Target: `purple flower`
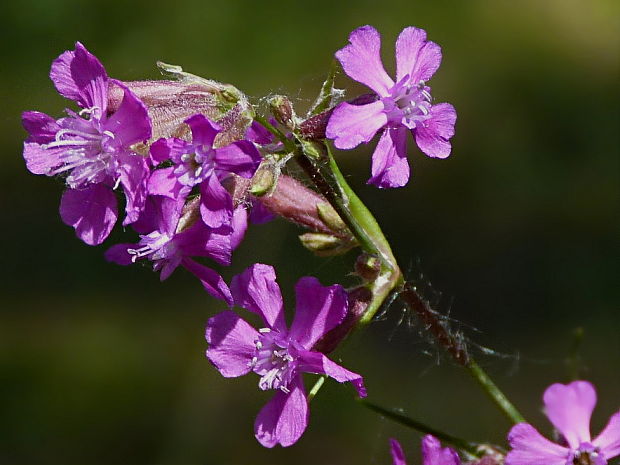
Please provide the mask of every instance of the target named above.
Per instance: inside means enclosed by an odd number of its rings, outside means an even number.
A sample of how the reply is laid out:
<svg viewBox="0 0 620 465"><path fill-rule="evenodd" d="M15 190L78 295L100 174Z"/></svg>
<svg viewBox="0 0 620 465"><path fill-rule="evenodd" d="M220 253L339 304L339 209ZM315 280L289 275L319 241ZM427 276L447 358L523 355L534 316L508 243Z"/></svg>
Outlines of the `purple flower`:
<svg viewBox="0 0 620 465"><path fill-rule="evenodd" d="M565 442L561 445L552 442L543 437L534 427L526 423L517 424L511 430L507 438L513 448L506 457L505 465L606 465L611 458L620 455L620 411L613 414L604 430L592 441L590 433L590 419L597 400L595 390L592 384L586 381L575 381L567 385L554 384L547 388L543 397L547 417L562 436Z"/></svg>
<svg viewBox="0 0 620 465"><path fill-rule="evenodd" d="M426 435L422 440L422 451L423 465L461 465L461 462L456 452L450 448L442 448L438 439L431 435ZM407 465L405 459L404 453L398 441L394 439L390 439L390 443L391 453L393 461L393 465Z"/></svg>
<svg viewBox="0 0 620 465"><path fill-rule="evenodd" d="M255 436L264 447L272 447L279 444L285 447L294 444L302 435L307 425L309 416L308 403L301 373L325 374L340 382L352 382L361 398L366 395L362 377L338 365L321 353L312 350L315 343L327 332L339 324L345 316L347 309L347 298L345 290L339 285L324 287L314 277L303 277L296 285L296 314L291 327L287 329L284 318L283 301L273 268L267 265L255 264L233 279L231 288L236 304L260 316L265 326L257 330L230 310L217 314L208 321L205 335L209 345L206 356L224 377L237 377L253 371L260 376L258 387L263 390L273 389L277 392L258 414L255 423Z"/></svg>
<svg viewBox="0 0 620 465"><path fill-rule="evenodd" d="M220 131L220 127L201 114L197 114L184 121L190 126L192 133L192 142L174 138L160 139L151 146L151 156L157 163L172 159L174 166L154 171L149 182L149 193L174 198L185 198L196 184L200 186L201 202L200 209L202 218L205 224L211 227L219 227L231 224L233 212L233 199L220 182L231 173L247 178L252 177L261 160L260 154L252 142L244 140L234 142L224 147L214 148L214 141Z"/></svg>
<svg viewBox="0 0 620 465"><path fill-rule="evenodd" d="M130 150L132 145L147 139L151 136L151 124L145 107L135 95L121 82L108 78L104 66L78 41L74 51L66 51L53 62L50 73L50 77L61 95L76 102L82 109L79 114L67 109L68 117L55 120L46 114L34 111L26 112L22 115L23 125L30 135L24 144L23 154L27 167L32 173L50 176L65 174L69 189L63 194L60 207L61 218L68 225L74 227L78 236L89 245L99 244L106 239L117 220L117 200L113 191L120 183L123 187L126 199L126 216L123 225L135 222L144 206L149 169L146 159ZM123 91L123 101L113 114L107 113L108 93L110 85L118 86Z"/></svg>
<svg viewBox="0 0 620 465"><path fill-rule="evenodd" d="M140 259L147 259L153 262L153 269L160 272L160 280L165 280L180 265L198 277L206 291L214 297L224 300L228 305L232 306L232 297L229 289L222 277L215 271L197 262L189 257L208 257L221 264L230 265L232 251L239 243L247 226L247 212L241 207L235 210L232 221L232 227L209 228L201 221L197 221L196 215L188 214L181 216L182 208L180 201L160 196L149 196L145 209L139 220L133 226L141 235L138 244L117 244L106 251L106 259L121 265L129 265Z"/></svg>
<svg viewBox="0 0 620 465"><path fill-rule="evenodd" d="M396 44L396 83L389 77L384 69L380 55L380 35L372 26L363 26L353 31L349 37L350 44L338 51L336 56L348 76L372 89L378 96L369 103L361 104L343 103L336 107L327 125L326 136L334 141L336 148L351 149L363 142L368 143L379 130L383 131L372 158L372 176L368 182L381 188L405 186L409 178L409 167L406 157L407 130L411 131L419 148L430 157L444 158L450 156L451 146L449 140L454 134L456 112L452 105L446 103L432 104L430 89L426 84L438 68L441 61L441 48L436 44L426 40L426 31L412 27L405 28L398 37Z"/></svg>

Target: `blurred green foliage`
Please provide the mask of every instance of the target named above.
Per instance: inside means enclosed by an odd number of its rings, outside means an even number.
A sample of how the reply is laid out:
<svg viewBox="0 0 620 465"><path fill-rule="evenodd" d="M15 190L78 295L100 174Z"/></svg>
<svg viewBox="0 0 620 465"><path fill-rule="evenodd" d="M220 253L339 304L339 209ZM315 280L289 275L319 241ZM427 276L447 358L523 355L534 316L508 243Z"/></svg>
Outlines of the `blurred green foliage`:
<svg viewBox="0 0 620 465"><path fill-rule="evenodd" d="M418 438L356 406L350 389L329 382L313 403L310 427L300 442L291 449L263 450L251 435L254 417L270 394L256 390L256 377L223 380L204 358L203 327L208 317L221 308L189 274L180 271L163 284L145 267L121 268L103 261L104 246L91 249L78 241L57 215L62 183L27 173L21 155L20 111L35 109L59 116L64 105L47 76L51 60L79 40L101 59L111 76L126 80L157 78L156 59L178 64L193 73L236 85L255 100L271 93L289 94L299 110L305 110L315 95L335 51L346 43L350 30L369 22L383 33L385 62L392 66L394 38L405 25L422 27L444 50L444 62L432 82L434 98L455 104L459 118L450 159L429 160L411 146L412 181L406 188L382 192L366 185L371 147L337 154L351 182L376 215L410 277L427 276L434 289L454 298L451 316L478 329L462 326L473 342L495 350L481 360L531 421L548 433L549 427L539 410L541 393L549 383L566 380L572 329L583 326L582 375L598 385L600 401L593 422L595 431L618 404L620 372L618 249L620 183L619 98L619 3L613 0L526 0L518 2L483 0L313 2L164 0L136 1L21 0L0 5L1 86L2 278L0 332L0 464L389 464L387 438L396 435L413 458L418 450ZM473 440L503 441L509 426L458 368L439 357L395 304L388 315L338 353L348 367L365 375L372 400L402 409L421 420ZM313 273L325 283L347 282L353 255L327 260L313 257L297 244L298 228L278 221L251 229L229 269L222 270L227 279L255 261L274 264L289 302L293 285L300 276ZM340 75L338 82L353 94L360 89ZM447 312L449 297L438 306ZM118 231L109 243L124 237Z"/></svg>

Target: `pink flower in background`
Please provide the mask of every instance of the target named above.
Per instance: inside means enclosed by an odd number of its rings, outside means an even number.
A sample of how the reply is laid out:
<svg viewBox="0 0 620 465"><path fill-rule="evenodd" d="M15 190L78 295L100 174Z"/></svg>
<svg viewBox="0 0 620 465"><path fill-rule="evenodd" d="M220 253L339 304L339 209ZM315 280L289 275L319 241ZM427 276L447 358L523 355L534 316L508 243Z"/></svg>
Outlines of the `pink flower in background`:
<svg viewBox="0 0 620 465"><path fill-rule="evenodd" d="M566 385L554 384L547 388L543 397L547 417L563 437L565 444L556 444L543 437L534 427L526 423L516 424L507 436L512 449L506 457L506 465L606 465L610 459L620 455L620 411L613 414L605 428L595 439L591 439L590 428L590 419L597 400L595 389L592 384L586 381L576 381Z"/></svg>
<svg viewBox="0 0 620 465"><path fill-rule="evenodd" d="M360 397L367 396L362 377L340 366L321 353L312 350L315 343L326 333L342 322L346 314L348 304L346 292L340 285L324 287L314 277L303 277L296 285L296 313L292 325L287 329L284 317L283 301L273 267L257 263L233 279L231 289L236 304L262 317L264 327L257 330L232 311L222 312L209 319L205 334L209 345L206 356L224 377L238 377L253 371L260 376L258 385L261 390L273 389L277 392L258 414L255 423L255 436L264 447L273 447L278 444L285 447L294 444L305 431L309 417L308 402L302 377L303 373L325 374L339 382L352 382Z"/></svg>
<svg viewBox="0 0 620 465"><path fill-rule="evenodd" d="M461 462L456 452L450 448L442 448L439 440L431 435L426 435L422 441L422 465L461 465ZM398 441L394 439L390 439L390 448L393 461L393 465L407 465L403 451Z"/></svg>
<svg viewBox="0 0 620 465"><path fill-rule="evenodd" d="M413 27L405 28L398 37L396 44L396 81L392 80L385 71L380 55L381 41L379 33L371 26L363 26L353 31L349 37L350 43L335 54L348 76L372 89L378 95L369 103L361 104L343 103L336 107L329 120L325 135L334 141L334 145L340 149L351 149L362 143L367 143L381 130L382 134L372 157L372 176L368 182L382 188L403 186L408 182L410 170L406 155L407 131L411 132L419 148L429 157L444 158L450 156L451 146L449 140L454 134L456 115L454 107L447 103L432 104L431 89L425 84L439 67L442 56L440 46L426 40L426 31Z"/></svg>

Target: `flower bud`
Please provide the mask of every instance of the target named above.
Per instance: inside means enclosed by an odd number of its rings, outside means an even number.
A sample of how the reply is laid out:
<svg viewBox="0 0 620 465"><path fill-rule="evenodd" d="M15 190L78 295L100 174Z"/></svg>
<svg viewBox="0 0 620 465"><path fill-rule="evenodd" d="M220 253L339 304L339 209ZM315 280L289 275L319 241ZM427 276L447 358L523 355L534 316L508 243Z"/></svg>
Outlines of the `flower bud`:
<svg viewBox="0 0 620 465"><path fill-rule="evenodd" d="M299 236L299 238L303 246L314 253L319 256L333 256L345 253L352 248L355 244L354 242L345 240L339 237L333 235L321 233L306 233Z"/></svg>
<svg viewBox="0 0 620 465"><path fill-rule="evenodd" d="M272 113L278 122L291 131L294 131L296 127L296 116L290 101L286 96L276 95L269 99L268 103Z"/></svg>
<svg viewBox="0 0 620 465"><path fill-rule="evenodd" d="M273 193L277 184L281 169L278 163L273 160L267 159L262 161L259 167L253 177L249 189L249 193L257 197L261 197Z"/></svg>
<svg viewBox="0 0 620 465"><path fill-rule="evenodd" d="M377 256L364 253L357 257L354 267L355 267L355 274L359 276L364 282L371 282L375 281L379 274L381 270L381 261Z"/></svg>

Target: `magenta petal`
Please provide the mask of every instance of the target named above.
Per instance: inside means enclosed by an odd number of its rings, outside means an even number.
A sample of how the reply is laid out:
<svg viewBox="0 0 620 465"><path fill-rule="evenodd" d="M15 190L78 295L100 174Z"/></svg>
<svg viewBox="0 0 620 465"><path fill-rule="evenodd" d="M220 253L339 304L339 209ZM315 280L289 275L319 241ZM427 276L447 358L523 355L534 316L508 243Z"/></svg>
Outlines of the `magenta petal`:
<svg viewBox="0 0 620 465"><path fill-rule="evenodd" d="M279 331L285 333L286 329L284 318L283 302L281 292L276 280L276 276L274 268L268 265L260 264L254 264L246 269L243 273L237 275L232 279L231 288L235 304L261 316L266 324L271 328Z"/></svg>
<svg viewBox="0 0 620 465"><path fill-rule="evenodd" d="M111 189L102 184L96 184L83 189L67 189L62 196L60 207L60 214L63 222L76 230L76 235L89 245L97 245L103 242L111 231L117 219L117 200Z"/></svg>
<svg viewBox="0 0 620 465"><path fill-rule="evenodd" d="M50 171L62 165L63 163L60 157L66 151L66 147L45 148L44 145L34 142L24 142L23 147L23 155L27 168L31 173L39 175L49 175Z"/></svg>
<svg viewBox="0 0 620 465"><path fill-rule="evenodd" d="M220 126L210 120L205 116L201 114L196 114L185 120L185 123L190 126L192 133L192 143L194 146L201 145L205 145L212 148L216 136L221 130Z"/></svg>
<svg viewBox="0 0 620 465"><path fill-rule="evenodd" d="M326 134L327 138L333 139L336 147L340 149L350 149L355 147L361 143L367 143L373 138L377 131L387 124L387 117L384 111L384 105L380 100L366 105L352 105L348 103L341 103L333 112L329 120L326 130Z"/></svg>
<svg viewBox="0 0 620 465"><path fill-rule="evenodd" d="M200 210L202 219L207 226L214 228L224 225L230 227L233 213L233 201L231 196L221 184L216 175L214 174L202 182L200 186L201 197Z"/></svg>
<svg viewBox="0 0 620 465"><path fill-rule="evenodd" d="M410 172L409 164L407 159L406 146L407 130L402 127L398 128L389 128L384 131L373 153L372 158L371 178L368 180L368 184L372 184L380 188L389 188L402 187L408 183Z"/></svg>
<svg viewBox="0 0 620 465"><path fill-rule="evenodd" d="M255 342L258 337L258 332L251 326L232 311L225 311L214 316L208 320L205 337L210 346L205 353L209 360L220 372L225 377L236 377L244 375L251 371L251 362L256 350Z"/></svg>
<svg viewBox="0 0 620 465"><path fill-rule="evenodd" d="M442 448L439 440L431 435L426 435L422 440L422 449L423 465L460 465L461 463L457 453L452 448Z"/></svg>
<svg viewBox="0 0 620 465"><path fill-rule="evenodd" d="M348 308L348 301L346 292L340 285L324 286L314 277L302 277L296 285L296 310L294 319L289 332L289 337L298 342L307 350L311 349L318 339L342 322Z"/></svg>
<svg viewBox="0 0 620 465"><path fill-rule="evenodd" d="M595 390L591 383L584 381L576 381L566 385L556 383L547 388L543 397L546 414L552 423L564 437L572 449L577 449L582 442L590 442L590 419L597 400Z"/></svg>
<svg viewBox="0 0 620 465"><path fill-rule="evenodd" d="M132 228L140 234L146 235L154 231L159 231L170 236L174 235L181 212L182 203L166 197L158 196L149 196L146 200L144 209L137 222L132 224Z"/></svg>
<svg viewBox="0 0 620 465"><path fill-rule="evenodd" d="M122 224L125 226L138 220L141 212L144 209L147 195L147 183L150 172L145 158L132 152L118 153L118 159L121 164L119 168L120 180L123 187L126 199L126 217Z"/></svg>
<svg viewBox="0 0 620 465"><path fill-rule="evenodd" d="M119 108L105 122L103 129L109 131L114 134L114 143L119 147L127 148L133 144L147 140L151 137L151 124L146 107L125 85L118 81L112 80L115 84L123 89L123 99Z"/></svg>
<svg viewBox="0 0 620 465"><path fill-rule="evenodd" d="M247 211L243 206L239 206L234 210L232 222L232 232L230 238L230 245L233 250L237 248L242 241L245 235L247 229L248 223L248 215Z"/></svg>
<svg viewBox="0 0 620 465"><path fill-rule="evenodd" d="M513 449L506 457L505 461L505 465L566 465L568 459L570 454L569 450L544 438L539 432L530 425L526 423L521 423L514 426L509 433L508 440Z"/></svg>
<svg viewBox="0 0 620 465"><path fill-rule="evenodd" d="M81 44L77 41L75 51L67 51L60 55L52 64L50 76L60 94L67 98L75 101L84 108L98 107L101 115L105 114L107 108L108 78L104 68L100 61Z"/></svg>
<svg viewBox="0 0 620 465"><path fill-rule="evenodd" d="M319 374L324 374L341 383L350 382L354 386L358 393L359 397L363 398L367 396L367 392L363 382L362 376L346 369L331 360L326 356L320 352L304 351L300 351L299 358L300 361L299 370L303 372Z"/></svg>
<svg viewBox="0 0 620 465"><path fill-rule="evenodd" d="M123 243L125 244L117 244L109 248L104 254L104 258L108 261L115 263L119 265L126 266L130 265L134 262L132 260L133 256L129 254L128 249L133 249L137 246L134 244Z"/></svg>
<svg viewBox="0 0 620 465"><path fill-rule="evenodd" d="M593 446L600 448L601 452L607 460L620 455L620 411L619 411L613 415L604 429L592 442Z"/></svg>
<svg viewBox="0 0 620 465"><path fill-rule="evenodd" d="M393 461L393 465L407 465L406 462L404 453L400 444L396 439L390 438L389 443L390 441L390 448L391 454Z"/></svg>
<svg viewBox="0 0 620 465"><path fill-rule="evenodd" d="M49 143L54 140L56 134L61 128L55 120L47 114L35 111L22 112L22 126L28 131L29 135L27 142L35 142L41 144Z"/></svg>
<svg viewBox="0 0 620 465"><path fill-rule="evenodd" d="M200 221L196 221L192 226L175 236L175 242L182 251L184 256L201 256L208 257L223 265L230 265L232 253L231 239L232 231L230 228L209 228Z"/></svg>
<svg viewBox="0 0 620 465"><path fill-rule="evenodd" d="M174 173L174 166L165 168L153 170L150 174L147 184L147 188L148 194L155 196L162 196L177 200L185 198L189 193L191 189L178 182L178 178Z"/></svg>
<svg viewBox="0 0 620 465"><path fill-rule="evenodd" d="M181 139L173 138L161 138L152 144L150 148L150 154L153 161L157 164L169 160L175 156L179 156L185 153L189 153L187 149L191 144Z"/></svg>
<svg viewBox="0 0 620 465"><path fill-rule="evenodd" d="M251 178L254 174L261 160L261 156L255 145L248 141L244 140L235 142L227 146L215 150L215 160L217 169L234 173L242 177Z"/></svg>
<svg viewBox="0 0 620 465"><path fill-rule="evenodd" d="M381 37L377 30L371 26L367 25L356 29L349 36L350 44L339 50L335 55L340 62L346 74L353 79L366 85L383 97L388 95L388 90L393 86L394 82L387 74L383 66L380 53L381 43Z"/></svg>
<svg viewBox="0 0 620 465"><path fill-rule="evenodd" d="M256 419L254 427L257 440L265 447L271 448L278 444L284 447L292 446L301 437L307 426L309 418L309 413L307 401L302 379L299 375L289 386L290 394L279 391L273 397L261 410Z"/></svg>
<svg viewBox="0 0 620 465"><path fill-rule="evenodd" d="M259 199L253 199L249 219L251 223L256 224L263 224L272 220L276 217L269 209L267 209Z"/></svg>
<svg viewBox="0 0 620 465"><path fill-rule="evenodd" d="M233 304L233 300L229 289L226 283L220 275L215 271L188 258L183 258L182 263L185 268L199 278L205 290L211 295L226 302L230 308Z"/></svg>
<svg viewBox="0 0 620 465"><path fill-rule="evenodd" d="M440 103L442 104L433 105L430 110L431 118L423 122L424 126L417 126L413 131L416 142L419 148L428 156L438 158L445 158L449 156L451 152L451 145L449 140L454 134L454 127L456 120L456 112L453 106L447 103Z"/></svg>
<svg viewBox="0 0 620 465"><path fill-rule="evenodd" d="M412 27L408 27L403 30L399 36L396 43L397 82L401 80L404 76L409 75L411 83L417 84L421 80L426 81L430 79L440 66L442 56L441 49L438 45L433 42L426 42L426 33L424 30Z"/></svg>

